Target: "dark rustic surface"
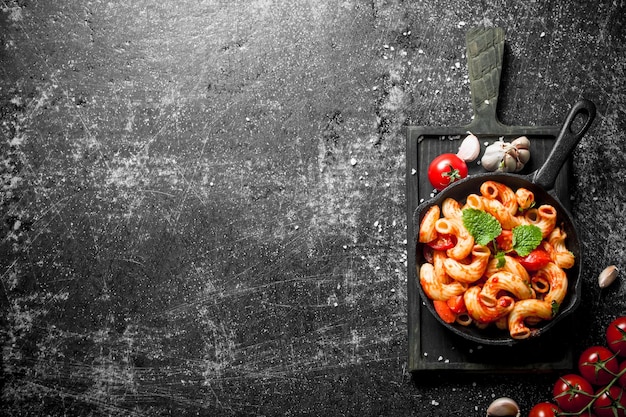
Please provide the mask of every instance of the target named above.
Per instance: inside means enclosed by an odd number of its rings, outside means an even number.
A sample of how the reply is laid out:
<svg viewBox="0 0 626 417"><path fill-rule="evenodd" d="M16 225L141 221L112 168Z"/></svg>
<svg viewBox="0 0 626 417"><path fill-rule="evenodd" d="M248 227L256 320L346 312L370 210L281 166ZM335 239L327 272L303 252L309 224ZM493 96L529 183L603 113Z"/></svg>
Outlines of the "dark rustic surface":
<svg viewBox="0 0 626 417"><path fill-rule="evenodd" d="M626 313L623 281L601 292L595 284L598 272L611 263L625 270L626 243L621 219L626 216L625 101L626 34L624 1L580 2L561 1L300 1L49 1L1 0L0 7L1 214L2 412L14 416L323 415L481 416L492 399L506 394L518 400L526 413L533 403L548 399L553 375L452 375L420 381L407 372L406 302L405 125L465 125L471 113L464 40L468 27L492 24L506 29L506 44L499 117L505 124L560 124L570 105L583 96L598 104L598 118L574 154L571 203L586 255L579 332L571 338L576 349L602 341L604 327L613 316Z"/></svg>

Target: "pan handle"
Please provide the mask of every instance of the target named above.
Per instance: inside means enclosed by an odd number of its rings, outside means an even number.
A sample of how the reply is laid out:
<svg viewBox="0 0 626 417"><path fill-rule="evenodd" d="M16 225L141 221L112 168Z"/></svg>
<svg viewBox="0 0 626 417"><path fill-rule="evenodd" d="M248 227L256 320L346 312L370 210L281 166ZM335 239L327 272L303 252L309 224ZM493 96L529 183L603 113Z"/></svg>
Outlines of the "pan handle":
<svg viewBox="0 0 626 417"><path fill-rule="evenodd" d="M532 182L548 190L552 189L555 183L557 177L562 167L576 146L590 127L596 115L596 108L593 102L585 99L581 99L572 107L559 133L552 149L542 167L537 171L533 177ZM582 122L577 120L582 117ZM581 122L583 126L578 126Z"/></svg>

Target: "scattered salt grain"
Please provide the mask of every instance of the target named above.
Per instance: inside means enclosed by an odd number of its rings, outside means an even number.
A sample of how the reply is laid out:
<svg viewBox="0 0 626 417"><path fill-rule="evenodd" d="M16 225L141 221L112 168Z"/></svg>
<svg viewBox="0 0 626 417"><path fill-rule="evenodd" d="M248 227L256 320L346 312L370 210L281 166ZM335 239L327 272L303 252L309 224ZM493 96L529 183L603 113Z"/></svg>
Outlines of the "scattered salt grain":
<svg viewBox="0 0 626 417"><path fill-rule="evenodd" d="M540 36L541 38L545 37L546 33L545 32L541 32Z"/></svg>
<svg viewBox="0 0 626 417"><path fill-rule="evenodd" d="M351 158L350 162L352 166L355 166L357 164L357 160L355 158Z"/></svg>

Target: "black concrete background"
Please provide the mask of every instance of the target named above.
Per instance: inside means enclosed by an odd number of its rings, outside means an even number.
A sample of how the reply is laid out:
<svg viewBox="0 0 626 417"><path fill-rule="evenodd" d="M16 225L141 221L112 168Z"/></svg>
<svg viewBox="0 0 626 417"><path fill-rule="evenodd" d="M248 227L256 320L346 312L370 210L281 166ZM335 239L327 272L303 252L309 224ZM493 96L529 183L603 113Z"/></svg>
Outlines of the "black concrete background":
<svg viewBox="0 0 626 417"><path fill-rule="evenodd" d="M356 0L287 1L283 0L44 1L2 0L0 6L1 214L2 408L8 416L350 415L481 416L493 398L506 395L516 398L526 413L533 403L549 399L554 375L449 375L422 381L406 372L406 249L404 125L465 125L471 114L464 39L469 26L503 26L507 41L499 114L505 124L560 125L570 105L583 96L598 104L598 118L574 154L571 203L586 254L579 333L571 337L576 350L602 341L604 325L625 311L623 280L600 292L595 281L600 270L613 263L624 270L625 241L622 220L626 214L625 100L625 1L448 0L444 1Z"/></svg>

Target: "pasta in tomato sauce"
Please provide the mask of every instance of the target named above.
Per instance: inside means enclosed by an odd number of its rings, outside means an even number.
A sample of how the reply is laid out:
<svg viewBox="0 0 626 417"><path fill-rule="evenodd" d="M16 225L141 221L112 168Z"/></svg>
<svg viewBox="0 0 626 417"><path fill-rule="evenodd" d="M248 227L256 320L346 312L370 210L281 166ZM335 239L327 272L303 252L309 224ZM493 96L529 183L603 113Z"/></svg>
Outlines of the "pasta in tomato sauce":
<svg viewBox="0 0 626 417"><path fill-rule="evenodd" d="M514 189L497 181L486 181L481 185L479 194L471 194L463 202L447 197L440 206L431 207L420 222L418 241L432 251L426 262L419 267L419 282L426 296L433 300L444 301L462 295L464 303L463 311L455 311L457 323L464 326L493 327L508 331L513 339L522 339L530 337L534 334L539 323L553 318L568 292L568 279L565 270L574 267L575 258L566 245L567 234L557 223L557 210L547 203L537 206L533 192L525 188ZM462 214L465 209L479 210L489 214L496 219L502 231L501 235L484 245L479 244L480 240L472 235L462 220ZM522 225L535 225L541 237L536 240L540 243L526 256L520 256L511 245L511 235L515 228ZM541 263L529 261L532 254L540 253ZM449 243L444 247L433 244L442 240Z"/></svg>

